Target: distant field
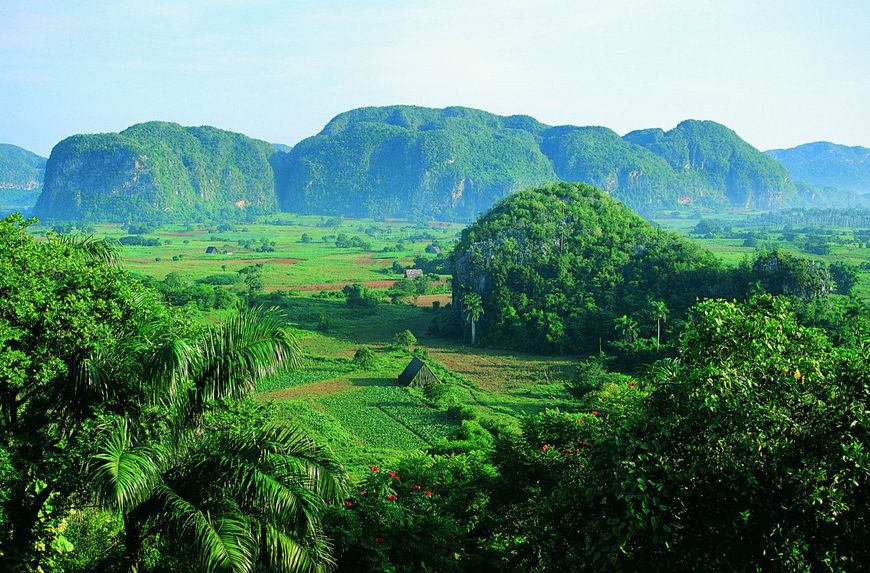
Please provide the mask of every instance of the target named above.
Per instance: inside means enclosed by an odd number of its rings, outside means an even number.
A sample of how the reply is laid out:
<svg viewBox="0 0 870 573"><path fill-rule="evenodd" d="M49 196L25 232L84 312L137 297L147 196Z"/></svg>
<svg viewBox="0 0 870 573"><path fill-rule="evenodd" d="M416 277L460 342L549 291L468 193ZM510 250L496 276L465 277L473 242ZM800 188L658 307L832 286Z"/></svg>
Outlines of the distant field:
<svg viewBox="0 0 870 573"><path fill-rule="evenodd" d="M760 242L760 246L775 246L798 256L823 261L828 264L838 261L842 261L855 265L870 263L870 247L857 238L855 229L845 228L830 228L811 230L803 228L787 229L783 225L757 226L748 223L749 217L757 216L761 213L727 213L720 215L704 214L704 219L718 222L729 227L735 232L750 231L765 235L765 239ZM756 247L744 246L744 240L732 238L712 238L696 235L691 232L700 219L694 218L659 218L652 220L663 228L680 234L699 243L730 264L736 264L756 251ZM807 237L819 233L828 241L830 253L822 255L809 252L801 246ZM870 270L864 270L859 273L859 283L854 287L853 294L866 302L870 302Z"/></svg>
<svg viewBox="0 0 870 573"><path fill-rule="evenodd" d="M280 221L280 225L265 224L235 225L231 231L222 231L175 226L165 227L143 237L161 239L160 247L125 246L122 250L125 267L132 271L160 278L171 272L180 272L195 280L212 274L236 271L251 264L263 263L263 279L268 289L305 289L308 284L336 288L352 282L381 281L400 278L388 269L395 259L408 265L434 241L451 242L463 227L459 224L416 224L405 221L342 220L335 225L323 226L332 220L323 217L280 214L270 216L270 220ZM371 244L371 249L336 247L335 238L341 234L358 238ZM125 230L115 225L100 225L96 234L117 239L128 235ZM275 241L274 252L256 252L264 240ZM384 253L384 247L394 248L399 241L403 241L402 249ZM207 247L214 247L218 253L206 254ZM308 242L303 242L303 235L308 235ZM423 235L430 238L414 238Z"/></svg>

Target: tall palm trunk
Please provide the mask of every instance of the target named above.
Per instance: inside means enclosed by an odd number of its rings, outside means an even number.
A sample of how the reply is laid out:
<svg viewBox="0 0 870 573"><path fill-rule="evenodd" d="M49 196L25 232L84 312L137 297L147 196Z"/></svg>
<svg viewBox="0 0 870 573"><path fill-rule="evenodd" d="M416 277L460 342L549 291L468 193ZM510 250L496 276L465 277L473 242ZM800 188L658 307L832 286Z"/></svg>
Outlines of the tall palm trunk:
<svg viewBox="0 0 870 573"><path fill-rule="evenodd" d="M661 341L661 317L657 318L657 351L661 350L660 349Z"/></svg>
<svg viewBox="0 0 870 573"><path fill-rule="evenodd" d="M128 573L141 573L142 525L138 518L132 515L128 515L124 517L124 537L125 549L124 553L125 565L125 571Z"/></svg>
<svg viewBox="0 0 870 573"><path fill-rule="evenodd" d="M473 346L475 344L476 334L476 325L475 323L476 321L472 319L471 322L471 341Z"/></svg>

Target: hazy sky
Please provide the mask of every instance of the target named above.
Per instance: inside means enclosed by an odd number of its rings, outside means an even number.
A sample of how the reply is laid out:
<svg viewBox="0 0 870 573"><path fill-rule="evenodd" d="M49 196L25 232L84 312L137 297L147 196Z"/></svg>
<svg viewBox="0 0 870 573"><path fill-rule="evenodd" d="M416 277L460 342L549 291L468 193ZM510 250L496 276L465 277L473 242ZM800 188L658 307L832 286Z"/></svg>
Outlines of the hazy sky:
<svg viewBox="0 0 870 573"><path fill-rule="evenodd" d="M762 150L824 139L851 145L870 145L870 0L598 0L473 2L469 0L347 2L268 0L155 1L0 0L0 142L16 144L45 155L58 140L77 132L118 131L134 123L160 118L188 125L210 124L273 142L292 144L319 131L333 115L354 107L400 103L430 106L465 105L503 114L527 114L549 124L605 125L621 133L644 127L670 128L686 117L721 121Z"/></svg>

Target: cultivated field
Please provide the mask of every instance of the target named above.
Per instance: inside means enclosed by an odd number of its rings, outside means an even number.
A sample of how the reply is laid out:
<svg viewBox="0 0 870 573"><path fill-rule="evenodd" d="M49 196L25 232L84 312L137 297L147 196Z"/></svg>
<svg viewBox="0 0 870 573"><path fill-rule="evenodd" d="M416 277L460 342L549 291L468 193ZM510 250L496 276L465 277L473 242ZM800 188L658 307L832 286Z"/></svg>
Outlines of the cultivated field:
<svg viewBox="0 0 870 573"><path fill-rule="evenodd" d="M402 275L392 268L395 262L410 268L417 257L435 257L425 250L438 245L446 254L459 235L463 225L346 219L280 214L258 223L216 228L165 226L137 236L159 240L159 246L122 246L123 264L129 271L161 280L174 273L191 282L217 275L232 275L255 264L262 279L261 299L285 312L289 329L299 340L304 356L303 366L293 373L260 381L257 398L307 427L330 444L354 473L404 451L431 447L458 428L471 411L477 419L499 424L516 425L522 415L547 408L570 407L562 382L572 378L577 357L544 357L473 347L459 340L429 335L433 319L451 312L448 277L443 275L440 291L409 298L391 305L384 294ZM396 379L413 355L392 345L394 334L408 329L419 339L415 349L427 356L438 376L452 383L455 408L436 407L420 390L401 387ZM800 248L806 237L782 228L763 228L765 246L777 244L795 253L828 261L845 260L856 265L870 260L870 249L845 228L830 235L830 254L810 255ZM756 251L744 239L692 234L698 219L668 218L654 221L664 227L696 240L731 264ZM366 308L349 307L338 291L352 282L367 285L383 302ZM734 233L759 227L745 225L745 215L731 215L715 219ZM376 361L369 369L361 369L352 359L361 346L375 351ZM96 227L95 235L118 239L129 236L128 230L115 224ZM855 292L870 301L870 272L863 271ZM224 311L212 310L203 316L217 320ZM237 284L224 287L242 293L245 285Z"/></svg>

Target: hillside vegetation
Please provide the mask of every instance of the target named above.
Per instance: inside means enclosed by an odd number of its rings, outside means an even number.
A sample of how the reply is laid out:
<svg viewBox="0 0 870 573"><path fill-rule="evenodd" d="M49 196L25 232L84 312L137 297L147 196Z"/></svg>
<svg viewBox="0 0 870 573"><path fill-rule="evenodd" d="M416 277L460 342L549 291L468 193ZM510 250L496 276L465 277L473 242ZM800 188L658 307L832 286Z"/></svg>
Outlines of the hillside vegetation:
<svg viewBox="0 0 870 573"><path fill-rule="evenodd" d="M709 251L649 223L603 192L586 184L559 183L521 192L501 202L464 232L453 253L453 301L465 323L475 323L471 338L478 329L484 342L525 350L549 352L608 352L624 363L651 363L678 334L687 309L701 298L743 298L757 292L791 296L813 324L822 327L847 324L850 328L829 334L838 340L854 341L856 329L864 328L848 296L858 280L858 267L853 264L806 259L779 249L777 244L762 247L733 266L726 266ZM829 252L831 246L820 237L808 237L803 244L807 253ZM725 232L713 222L701 220L692 232L714 236Z"/></svg>
<svg viewBox="0 0 870 573"><path fill-rule="evenodd" d="M265 213L275 209L274 176L269 160L276 152L271 144L211 127L183 127L174 123L150 122L132 126L120 133L71 136L55 146L47 163L44 189L33 212L43 218L125 221L197 220L206 217L234 219Z"/></svg>
<svg viewBox="0 0 870 573"><path fill-rule="evenodd" d="M279 200L282 210L397 216L420 214L437 218L470 219L514 191L557 180L586 182L598 186L639 211L693 205L774 208L796 200L796 190L783 167L742 140L732 130L710 121L685 121L671 131L653 130L636 131L623 137L604 127L547 126L527 116L500 116L478 110L459 107L439 109L406 106L355 109L337 116L317 135L302 141L282 159L287 175L279 178Z"/></svg>
<svg viewBox="0 0 870 573"><path fill-rule="evenodd" d="M858 146L852 147L825 142L814 142L787 149L776 149L768 151L768 155L774 158L787 168L793 179L800 180L821 187L832 187L854 193L870 193L870 149Z"/></svg>
<svg viewBox="0 0 870 573"><path fill-rule="evenodd" d="M358 108L335 116L320 133L289 149L209 127L187 127L156 121L137 125L117 134L77 135L58 143L47 162L45 190L36 207L36 215L50 218L111 220L203 220L263 213L278 206L285 211L314 214L470 220L513 192L555 181L583 182L597 186L641 213L685 207L777 208L818 202L831 206L830 193L796 187L783 166L746 143L730 129L711 121L684 121L670 131L651 129L632 132L623 137L605 127L547 126L528 116L502 116L460 106L438 109L408 106Z"/></svg>
<svg viewBox="0 0 870 573"><path fill-rule="evenodd" d="M598 189L588 185L561 183L519 193L495 206L475 224L465 229L454 253L454 302L458 305L468 292L480 294L483 304L483 321L487 336L500 342L543 351L568 351L594 347L614 337L614 319L621 316L649 316L657 302L673 310L684 310L700 296L709 296L718 283L722 267L710 253L670 233L659 230Z"/></svg>
<svg viewBox="0 0 870 573"><path fill-rule="evenodd" d="M0 144L0 212L15 209L28 209L34 204L42 188L46 159L36 154L19 147L7 144Z"/></svg>

